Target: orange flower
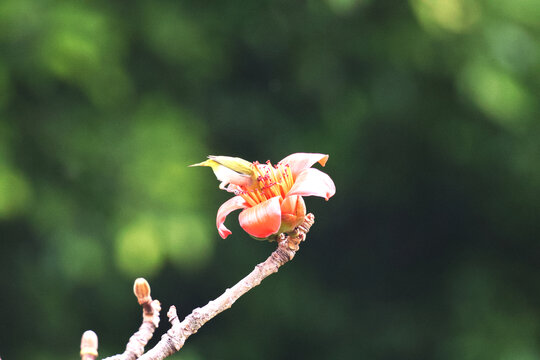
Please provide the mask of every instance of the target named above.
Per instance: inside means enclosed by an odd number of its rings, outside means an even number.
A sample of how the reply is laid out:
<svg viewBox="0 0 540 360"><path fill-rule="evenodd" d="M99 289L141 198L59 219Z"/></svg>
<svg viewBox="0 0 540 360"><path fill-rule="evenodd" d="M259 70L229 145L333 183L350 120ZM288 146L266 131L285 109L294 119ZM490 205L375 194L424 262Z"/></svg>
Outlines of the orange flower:
<svg viewBox="0 0 540 360"><path fill-rule="evenodd" d="M306 208L302 196L316 196L323 197L327 200L335 194L335 186L331 178L326 174L310 167L318 162L324 167L329 155L312 153L296 153L286 157L273 167L269 162L262 164L255 162L251 164L249 171L245 169L238 173L225 179L221 176L222 185L228 183L227 191L232 192L236 195L221 205L218 211L216 224L221 237L225 238L232 233L224 224L226 218L233 210L243 209L239 216L239 223L244 230L255 238L265 239L283 232L290 232L303 221L306 214ZM237 159L226 157L212 157L213 161L219 165L224 166L229 170L233 171L227 164L228 159ZM248 178L255 179L251 182L246 182ZM217 175L215 163L213 168ZM243 180L235 181L236 177Z"/></svg>

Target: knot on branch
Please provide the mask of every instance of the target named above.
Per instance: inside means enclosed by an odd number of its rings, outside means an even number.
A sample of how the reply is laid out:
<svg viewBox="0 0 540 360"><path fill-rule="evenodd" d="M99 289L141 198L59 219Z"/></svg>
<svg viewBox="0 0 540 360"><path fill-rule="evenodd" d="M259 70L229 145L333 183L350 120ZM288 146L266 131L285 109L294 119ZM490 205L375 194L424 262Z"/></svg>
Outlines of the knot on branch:
<svg viewBox="0 0 540 360"><path fill-rule="evenodd" d="M306 235L309 231L311 227L314 223L314 215L310 213L305 216L303 223L298 226L289 234L280 234L278 241L282 247L282 243L293 252L288 254L288 260L290 260L294 257L294 253L299 250L299 244L304 241L305 241Z"/></svg>
<svg viewBox="0 0 540 360"><path fill-rule="evenodd" d="M176 310L176 306L172 305L169 310L167 314L171 327L166 334L168 337L168 341L172 347L175 351L179 351L183 345L182 338L179 333L181 331L180 326L180 322Z"/></svg>

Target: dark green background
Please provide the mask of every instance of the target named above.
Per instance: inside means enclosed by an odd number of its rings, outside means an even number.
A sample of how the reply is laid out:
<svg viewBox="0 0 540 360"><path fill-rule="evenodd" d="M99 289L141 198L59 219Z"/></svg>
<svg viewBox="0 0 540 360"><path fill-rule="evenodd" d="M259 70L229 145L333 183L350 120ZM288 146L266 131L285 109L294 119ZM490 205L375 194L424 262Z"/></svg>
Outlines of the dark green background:
<svg viewBox="0 0 540 360"><path fill-rule="evenodd" d="M209 169L186 167L210 154L239 156L248 160L277 161L293 152L318 152L331 154L325 170L334 180L338 191L332 199L306 198L308 209L316 215L316 223L295 259L194 335L173 359L504 359L529 360L540 358L540 103L540 2L533 0L430 0L222 1L0 0L0 355L4 359L77 359L81 333L90 328L98 333L103 357L120 352L140 321L140 310L131 289L134 278L144 275L165 309L175 303L181 318L231 286L271 253L276 244L255 242L238 227L236 214L226 221L234 234L222 241L215 228L215 211L227 198ZM156 340L166 328L165 312Z"/></svg>

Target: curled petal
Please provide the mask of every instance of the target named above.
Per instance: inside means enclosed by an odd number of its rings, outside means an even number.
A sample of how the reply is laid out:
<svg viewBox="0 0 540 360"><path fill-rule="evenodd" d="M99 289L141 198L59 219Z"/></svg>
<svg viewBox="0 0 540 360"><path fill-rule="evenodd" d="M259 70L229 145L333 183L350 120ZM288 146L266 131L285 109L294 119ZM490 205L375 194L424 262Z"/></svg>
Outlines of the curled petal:
<svg viewBox="0 0 540 360"><path fill-rule="evenodd" d="M235 196L222 204L218 210L217 214L216 225L218 229L220 235L224 240L231 232L224 224L226 218L231 212L239 209L243 209L247 208L247 204L243 198L239 196Z"/></svg>
<svg viewBox="0 0 540 360"><path fill-rule="evenodd" d="M295 153L286 157L280 161L280 163L289 165L293 176L295 179L299 173L303 170L309 168L318 161L324 167L330 155L315 153Z"/></svg>
<svg viewBox="0 0 540 360"><path fill-rule="evenodd" d="M327 200L335 194L336 190L335 185L331 178L326 174L317 169L309 168L299 173L299 174L294 184L291 189L287 194L287 196L297 195L304 196L316 196L323 197Z"/></svg>
<svg viewBox="0 0 540 360"><path fill-rule="evenodd" d="M281 211L279 197L274 197L254 206L246 209L241 212L239 216L239 222L241 227L252 236L259 238L265 238L278 232L281 224Z"/></svg>

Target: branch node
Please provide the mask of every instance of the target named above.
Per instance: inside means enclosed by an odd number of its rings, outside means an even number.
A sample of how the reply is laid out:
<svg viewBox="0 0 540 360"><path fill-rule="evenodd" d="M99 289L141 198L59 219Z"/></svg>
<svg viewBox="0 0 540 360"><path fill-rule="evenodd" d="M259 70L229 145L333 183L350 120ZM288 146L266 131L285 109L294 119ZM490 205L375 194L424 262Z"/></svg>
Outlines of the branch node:
<svg viewBox="0 0 540 360"><path fill-rule="evenodd" d="M173 304L169 309L167 314L171 327L163 337L167 337L169 343L173 346L176 351L179 351L183 345L182 337L180 335L180 322L177 313L176 308Z"/></svg>
<svg viewBox="0 0 540 360"><path fill-rule="evenodd" d="M175 325L173 324L177 321L179 321L177 313L176 308L173 304L169 309L167 316L171 325Z"/></svg>
<svg viewBox="0 0 540 360"><path fill-rule="evenodd" d="M160 319L159 314L161 310L161 303L157 300L153 300L149 303L143 304L143 322L151 322L156 329L159 325Z"/></svg>
<svg viewBox="0 0 540 360"><path fill-rule="evenodd" d="M278 238L278 242L280 246L285 246L292 251L288 255L290 261L293 258L295 253L299 250L299 244L306 240L306 234L310 229L314 222L314 215L310 213L304 217L304 222L297 227L288 235L284 234L280 234Z"/></svg>

